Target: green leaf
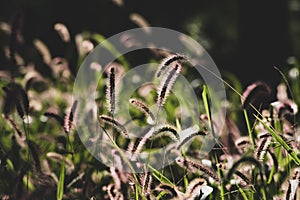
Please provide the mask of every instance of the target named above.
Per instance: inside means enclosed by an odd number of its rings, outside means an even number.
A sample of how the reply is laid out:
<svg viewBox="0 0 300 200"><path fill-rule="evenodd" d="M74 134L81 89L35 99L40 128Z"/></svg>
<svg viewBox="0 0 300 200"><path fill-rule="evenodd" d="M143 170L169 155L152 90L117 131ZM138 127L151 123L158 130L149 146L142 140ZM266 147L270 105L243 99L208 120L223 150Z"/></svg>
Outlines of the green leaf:
<svg viewBox="0 0 300 200"><path fill-rule="evenodd" d="M57 187L57 200L62 200L64 192L64 188L65 172L65 163L64 158L61 165L61 168L60 172L59 181Z"/></svg>
<svg viewBox="0 0 300 200"><path fill-rule="evenodd" d="M213 136L216 137L213 124L211 116L211 112L209 104L208 95L208 89L206 85L203 85L203 89L202 96L204 104L205 109L208 119L208 120L212 133Z"/></svg>
<svg viewBox="0 0 300 200"><path fill-rule="evenodd" d="M210 111L209 106L207 95L207 86L205 85L203 85L203 89L202 96L204 104L205 109L208 119L209 123L211 123Z"/></svg>

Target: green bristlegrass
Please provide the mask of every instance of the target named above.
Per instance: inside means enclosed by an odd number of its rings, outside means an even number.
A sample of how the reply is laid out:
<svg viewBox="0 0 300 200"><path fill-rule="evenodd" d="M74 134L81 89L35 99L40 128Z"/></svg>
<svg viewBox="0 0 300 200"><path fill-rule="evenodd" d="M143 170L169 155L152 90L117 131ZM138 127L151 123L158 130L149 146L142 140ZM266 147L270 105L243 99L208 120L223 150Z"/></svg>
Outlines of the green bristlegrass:
<svg viewBox="0 0 300 200"><path fill-rule="evenodd" d="M253 149L255 149L255 137L254 137L252 129L250 123L247 111L246 109L243 109L243 113L245 118L246 125L248 133L249 136L252 144Z"/></svg>
<svg viewBox="0 0 300 200"><path fill-rule="evenodd" d="M64 158L61 164L61 168L60 171L59 180L57 186L57 191L56 196L57 200L62 200L64 192L64 188L65 176L65 163Z"/></svg>
<svg viewBox="0 0 300 200"><path fill-rule="evenodd" d="M269 126L261 119L256 115L255 114L256 119L265 127L277 142L284 148L294 161L297 165L300 165L300 160L295 151L284 141L280 135L275 132L277 131L273 128Z"/></svg>
<svg viewBox="0 0 300 200"><path fill-rule="evenodd" d="M208 95L208 89L206 85L203 85L202 97L205 110L207 116L211 131L212 131L212 135L215 137L216 136L214 130L213 122L211 116L211 111L208 97L209 93Z"/></svg>

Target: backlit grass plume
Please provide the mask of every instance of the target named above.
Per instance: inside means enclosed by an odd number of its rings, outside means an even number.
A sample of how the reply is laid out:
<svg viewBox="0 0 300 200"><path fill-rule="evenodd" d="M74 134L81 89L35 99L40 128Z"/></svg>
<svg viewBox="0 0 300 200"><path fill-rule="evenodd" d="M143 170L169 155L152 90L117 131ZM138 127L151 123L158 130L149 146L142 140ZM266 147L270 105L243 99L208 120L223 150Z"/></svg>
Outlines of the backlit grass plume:
<svg viewBox="0 0 300 200"><path fill-rule="evenodd" d="M182 67L180 63L177 62L169 68L161 82L158 89L157 105L161 108L164 104L168 95L169 94L174 83L180 72Z"/></svg>
<svg viewBox="0 0 300 200"><path fill-rule="evenodd" d="M116 69L113 67L112 66L109 70L108 74L108 78L106 86L107 86L106 91L106 93L107 107L110 114L113 115L116 109Z"/></svg>
<svg viewBox="0 0 300 200"><path fill-rule="evenodd" d="M169 67L174 63L176 62L180 63L182 61L186 59L183 55L177 54L173 54L169 56L164 59L159 66L159 67L156 73L156 77L161 77L162 73L164 73L167 69Z"/></svg>
<svg viewBox="0 0 300 200"><path fill-rule="evenodd" d="M190 172L193 173L197 173L195 172L199 171L203 172L203 174L214 179L215 180L219 182L221 182L221 181L218 176L217 173L210 168L191 158L187 157L180 157L176 158L176 163L182 167L186 169Z"/></svg>
<svg viewBox="0 0 300 200"><path fill-rule="evenodd" d="M105 123L113 126L117 131L123 135L123 136L128 137L128 133L126 129L123 125L113 118L109 116L105 115L100 115L99 118L99 120Z"/></svg>
<svg viewBox="0 0 300 200"><path fill-rule="evenodd" d="M132 139L128 146L127 151L127 153L132 161L136 161L144 146L146 142L153 134L155 130L153 126L150 130L149 130L144 134L139 137Z"/></svg>
<svg viewBox="0 0 300 200"><path fill-rule="evenodd" d="M137 99L131 98L129 101L131 105L132 105L138 109L142 112L148 117L147 121L149 124L153 124L155 121L155 117L154 115L149 108L145 103Z"/></svg>

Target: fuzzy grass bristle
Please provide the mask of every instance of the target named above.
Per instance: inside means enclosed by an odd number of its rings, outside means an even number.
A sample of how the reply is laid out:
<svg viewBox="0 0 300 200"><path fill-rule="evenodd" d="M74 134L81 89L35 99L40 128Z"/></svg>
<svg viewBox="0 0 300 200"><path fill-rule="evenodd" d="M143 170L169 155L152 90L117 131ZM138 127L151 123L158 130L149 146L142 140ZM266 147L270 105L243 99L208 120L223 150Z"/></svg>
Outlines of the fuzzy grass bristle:
<svg viewBox="0 0 300 200"><path fill-rule="evenodd" d="M142 112L148 117L149 117L150 120L146 120L150 122L150 124L154 124L155 120L155 117L153 113L151 112L149 107L143 102L139 100L131 98L129 101L131 105L132 105L138 109Z"/></svg>
<svg viewBox="0 0 300 200"><path fill-rule="evenodd" d="M178 189L176 188L171 185L163 183L161 183L161 184L157 186L156 190L161 191L163 191L169 194L173 197L174 197L174 198L179 196L180 192L181 191L176 190Z"/></svg>
<svg viewBox="0 0 300 200"><path fill-rule="evenodd" d="M74 126L74 117L77 107L78 103L77 99L72 105L72 107L69 112L68 111L64 119L64 127L63 125L65 133L67 133L67 134L71 131Z"/></svg>
<svg viewBox="0 0 300 200"><path fill-rule="evenodd" d="M261 81L257 81L250 85L249 85L243 93L242 96L242 104L244 109L248 109L250 106L254 106L258 107L261 106L265 107L267 102L270 101L270 96L272 92L270 86L265 83Z"/></svg>
<svg viewBox="0 0 300 200"><path fill-rule="evenodd" d="M271 143L272 137L270 136L268 137L264 137L261 139L260 140L258 144L255 153L256 151L256 156L259 161L263 161L264 158Z"/></svg>
<svg viewBox="0 0 300 200"><path fill-rule="evenodd" d="M186 137L178 144L177 148L178 150L189 141L193 139L198 136L206 136L207 134L206 132L202 131L198 131L190 134Z"/></svg>
<svg viewBox="0 0 300 200"><path fill-rule="evenodd" d="M197 161L187 157L180 157L176 158L176 163L183 168L187 169L188 171L192 173L197 173L195 172L199 171L203 172L203 174L208 176L212 178L218 182L220 183L221 181L215 171L214 170L202 164Z"/></svg>
<svg viewBox="0 0 300 200"><path fill-rule="evenodd" d="M12 118L7 115L4 115L4 118L9 122L12 127L21 138L23 135L24 135L22 130L20 128L15 122Z"/></svg>
<svg viewBox="0 0 300 200"><path fill-rule="evenodd" d="M173 126L168 124L163 124L165 125L160 125L156 127L154 132L151 137L151 139L155 139L162 136L167 136L174 140L175 140L179 141L180 139L179 133L177 131L176 127Z"/></svg>
<svg viewBox="0 0 300 200"><path fill-rule="evenodd" d="M100 121L101 121L114 127L117 131L123 135L123 136L128 137L128 132L124 126L116 120L113 118L109 116L105 115L100 115L99 117Z"/></svg>
<svg viewBox="0 0 300 200"><path fill-rule="evenodd" d="M183 62L181 61L186 60L186 57L182 55L178 54L173 54L169 56L164 59L163 60L159 66L159 67L156 73L156 77L158 77L159 78L162 74L172 63L177 62Z"/></svg>
<svg viewBox="0 0 300 200"><path fill-rule="evenodd" d="M207 181L205 179L201 178L196 178L192 180L189 184L186 190L186 194L190 195L194 197L199 194L200 190L202 186L207 184Z"/></svg>
<svg viewBox="0 0 300 200"><path fill-rule="evenodd" d="M45 112L43 115L49 118L53 118L54 119L62 126L64 126L64 119L59 115L55 113L51 112Z"/></svg>
<svg viewBox="0 0 300 200"><path fill-rule="evenodd" d="M176 63L173 64L175 65L169 68L159 86L158 90L157 105L161 108L164 104L170 92L172 87L180 72L182 67L181 64L176 62Z"/></svg>
<svg viewBox="0 0 300 200"><path fill-rule="evenodd" d="M146 172L143 177L142 180L142 194L145 194L143 195L148 196L151 192L152 177L151 172Z"/></svg>
<svg viewBox="0 0 300 200"><path fill-rule="evenodd" d="M128 154L131 161L137 161L137 159L143 148L147 140L152 136L154 132L154 128L152 127L150 130L141 136L136 138L132 140L131 141L128 146L127 150L127 154Z"/></svg>
<svg viewBox="0 0 300 200"><path fill-rule="evenodd" d="M116 71L115 67L111 67L109 70L107 83L106 84L106 92L107 108L111 115L113 115L115 113L116 107Z"/></svg>

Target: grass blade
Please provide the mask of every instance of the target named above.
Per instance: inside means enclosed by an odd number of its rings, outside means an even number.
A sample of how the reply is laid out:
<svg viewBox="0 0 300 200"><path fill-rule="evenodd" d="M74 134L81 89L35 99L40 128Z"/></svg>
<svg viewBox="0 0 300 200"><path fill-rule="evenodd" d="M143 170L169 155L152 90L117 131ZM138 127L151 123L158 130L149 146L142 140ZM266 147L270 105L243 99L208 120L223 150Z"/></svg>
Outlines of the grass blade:
<svg viewBox="0 0 300 200"><path fill-rule="evenodd" d="M244 115L247 128L248 133L251 140L252 146L254 150L255 148L255 141L254 136L252 132L249 119L248 114L246 110L247 109L242 110L244 111Z"/></svg>
<svg viewBox="0 0 300 200"><path fill-rule="evenodd" d="M65 172L65 163L64 158L61 165L59 180L57 187L57 200L62 200L64 192L64 188Z"/></svg>
<svg viewBox="0 0 300 200"><path fill-rule="evenodd" d="M161 173L157 170L151 166L149 165L147 166L151 169L152 173L153 176L162 183L165 183L170 185L174 187L176 187L176 185Z"/></svg>
<svg viewBox="0 0 300 200"><path fill-rule="evenodd" d="M203 87L202 96L205 109L208 119L209 125L211 126L211 130L214 137L215 137L215 135L213 123L211 117L211 111L209 106L208 93L208 89L206 85L203 85Z"/></svg>
<svg viewBox="0 0 300 200"><path fill-rule="evenodd" d="M294 161L299 167L300 163L300 160L295 151L293 151L293 149L280 137L281 136L277 134L275 130L274 130L269 126L261 119L257 116L255 114L255 116L260 123L265 127L274 138L288 153Z"/></svg>
<svg viewBox="0 0 300 200"><path fill-rule="evenodd" d="M246 194L242 188L237 184L236 185L244 200L248 200L248 198Z"/></svg>

